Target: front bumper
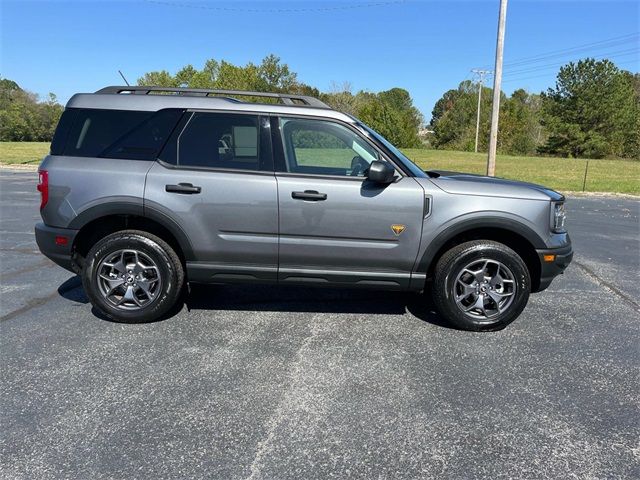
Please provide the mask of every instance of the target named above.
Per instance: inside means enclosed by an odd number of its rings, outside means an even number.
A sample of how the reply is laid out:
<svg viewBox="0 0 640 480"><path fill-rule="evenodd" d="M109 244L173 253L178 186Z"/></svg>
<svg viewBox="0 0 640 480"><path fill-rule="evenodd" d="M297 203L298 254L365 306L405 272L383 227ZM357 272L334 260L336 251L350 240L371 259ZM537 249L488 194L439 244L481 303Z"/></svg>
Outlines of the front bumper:
<svg viewBox="0 0 640 480"><path fill-rule="evenodd" d="M43 254L60 266L72 272L76 273L73 267L72 254L72 249L75 237L79 230L59 228L47 226L43 223L38 223L35 227L35 232L36 242L42 254ZM57 237L63 237L67 239L66 244L63 245L55 242Z"/></svg>
<svg viewBox="0 0 640 480"><path fill-rule="evenodd" d="M533 290L537 292L545 290L556 276L561 275L571 262L573 257L573 249L570 241L569 244L560 248L536 250L541 266L541 272L539 285ZM547 255L554 255L554 261L545 261L544 257Z"/></svg>

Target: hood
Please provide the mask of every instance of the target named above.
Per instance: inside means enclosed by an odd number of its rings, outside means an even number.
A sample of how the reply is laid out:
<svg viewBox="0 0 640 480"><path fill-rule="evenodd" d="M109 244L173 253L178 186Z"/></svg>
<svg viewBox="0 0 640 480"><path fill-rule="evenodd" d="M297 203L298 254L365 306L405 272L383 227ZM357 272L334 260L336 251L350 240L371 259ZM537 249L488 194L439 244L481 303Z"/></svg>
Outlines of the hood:
<svg viewBox="0 0 640 480"><path fill-rule="evenodd" d="M529 199L536 200L555 201L564 199L563 195L546 187L531 183L466 173L432 170L426 172L432 182L437 186L448 193L466 195L474 195Z"/></svg>

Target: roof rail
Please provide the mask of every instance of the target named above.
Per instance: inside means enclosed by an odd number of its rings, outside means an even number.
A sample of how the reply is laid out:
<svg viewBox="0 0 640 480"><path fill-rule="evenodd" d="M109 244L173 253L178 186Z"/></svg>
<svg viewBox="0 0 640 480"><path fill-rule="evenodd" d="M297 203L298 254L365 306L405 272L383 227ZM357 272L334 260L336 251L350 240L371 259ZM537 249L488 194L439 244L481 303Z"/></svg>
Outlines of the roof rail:
<svg viewBox="0 0 640 480"><path fill-rule="evenodd" d="M247 96L271 98L278 98L283 104L291 106L307 106L328 109L332 108L315 97L294 94L232 90L210 89L203 89L172 87L144 86L109 86L94 92L97 94L140 94L147 95L153 92L160 92L173 93L181 95L200 96L207 96L211 95L218 96L230 95L239 96Z"/></svg>

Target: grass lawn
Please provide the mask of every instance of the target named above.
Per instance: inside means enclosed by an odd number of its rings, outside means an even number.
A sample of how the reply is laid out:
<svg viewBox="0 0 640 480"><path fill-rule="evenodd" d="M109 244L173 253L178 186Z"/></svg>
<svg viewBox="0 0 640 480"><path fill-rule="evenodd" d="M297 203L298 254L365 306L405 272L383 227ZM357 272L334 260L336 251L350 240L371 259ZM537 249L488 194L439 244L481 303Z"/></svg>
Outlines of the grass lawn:
<svg viewBox="0 0 640 480"><path fill-rule="evenodd" d="M502 156L497 158L497 175L501 177L537 183L562 191L582 191L583 180L587 159L578 159ZM640 160L589 160L589 167L585 191L591 192L614 192L640 195ZM438 150L406 149L405 154L424 169L448 170L484 174L486 167L486 154ZM0 164L38 164L48 152L50 144L43 142L0 142ZM336 158L336 166L345 164L342 158Z"/></svg>
<svg viewBox="0 0 640 480"><path fill-rule="evenodd" d="M9 164L37 164L48 154L49 150L50 144L46 142L0 142L0 164L6 165Z"/></svg>
<svg viewBox="0 0 640 480"><path fill-rule="evenodd" d="M521 157L498 155L496 163L496 175L501 177L537 183L550 187L559 191L582 191L585 169L587 160L583 159L533 157ZM640 194L640 160L590 160L585 191L590 192L609 192L635 194ZM486 154L438 150L408 149L403 152L423 169L435 169L459 171L482 174L486 172Z"/></svg>

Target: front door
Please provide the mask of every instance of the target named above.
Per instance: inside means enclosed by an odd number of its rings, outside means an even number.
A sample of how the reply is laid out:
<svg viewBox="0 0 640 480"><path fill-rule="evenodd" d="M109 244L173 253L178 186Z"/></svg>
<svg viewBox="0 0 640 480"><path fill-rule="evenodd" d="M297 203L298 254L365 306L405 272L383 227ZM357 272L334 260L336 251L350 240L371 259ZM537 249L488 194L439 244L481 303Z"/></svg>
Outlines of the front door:
<svg viewBox="0 0 640 480"><path fill-rule="evenodd" d="M275 150L278 189L280 242L278 280L283 283L307 283L311 284L342 283L354 286L380 287L388 289L408 289L412 270L419 248L423 221L424 191L417 181L397 171L396 182L386 185L377 184L365 179L366 171L372 160L384 160L380 152L358 133L347 126L333 121L303 118L280 118L273 142L281 142Z"/></svg>
<svg viewBox="0 0 640 480"><path fill-rule="evenodd" d="M145 213L151 217L158 216L167 218L181 230L191 246L187 266L190 282L277 281L278 228L277 184L274 176L268 118L250 114L234 114L207 112L188 112L161 153L160 159L148 172L145 190Z"/></svg>

